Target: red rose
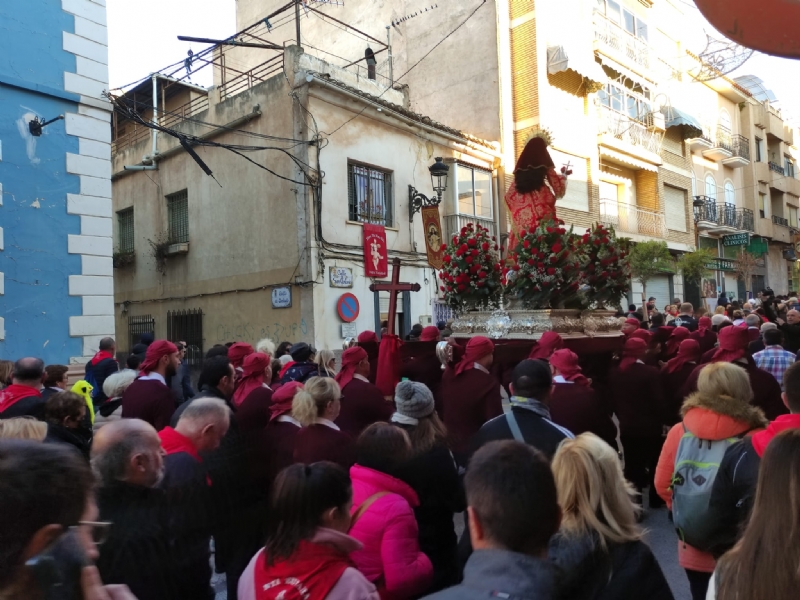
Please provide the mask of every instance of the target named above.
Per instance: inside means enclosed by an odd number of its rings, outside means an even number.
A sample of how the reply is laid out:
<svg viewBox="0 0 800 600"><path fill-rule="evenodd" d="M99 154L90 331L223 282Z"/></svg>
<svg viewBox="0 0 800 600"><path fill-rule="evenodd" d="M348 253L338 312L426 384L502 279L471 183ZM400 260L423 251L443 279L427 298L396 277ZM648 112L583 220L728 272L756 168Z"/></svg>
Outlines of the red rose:
<svg viewBox="0 0 800 600"><path fill-rule="evenodd" d="M499 248L497 244L494 244L494 248L493 246L494 251L498 251Z"/></svg>
<svg viewBox="0 0 800 600"><path fill-rule="evenodd" d="M547 269L547 275L551 275L550 276L554 275L556 271L555 268L551 267Z"/></svg>
<svg viewBox="0 0 800 600"><path fill-rule="evenodd" d="M478 274L479 278L481 279L485 279L487 276L487 272L485 271L480 271Z"/></svg>
<svg viewBox="0 0 800 600"><path fill-rule="evenodd" d="M595 239L593 242L595 246L599 246L601 243L600 239Z"/></svg>
<svg viewBox="0 0 800 600"><path fill-rule="evenodd" d="M477 287L481 288L485 286L485 282L483 281L478 281L476 285L477 285Z"/></svg>
<svg viewBox="0 0 800 600"><path fill-rule="evenodd" d="M562 246L560 242L555 242L557 243L553 245L552 250L553 252L557 254L558 253L562 250Z"/></svg>
<svg viewBox="0 0 800 600"><path fill-rule="evenodd" d="M495 271L500 271L501 269L501 267L499 263L495 263L493 268L494 268Z"/></svg>
<svg viewBox="0 0 800 600"><path fill-rule="evenodd" d="M447 246L447 245L443 243L440 247L440 251L442 251L446 250Z"/></svg>
<svg viewBox="0 0 800 600"><path fill-rule="evenodd" d="M452 261L452 257L450 255L446 255L443 257L443 261L448 264Z"/></svg>
<svg viewBox="0 0 800 600"><path fill-rule="evenodd" d="M474 260L472 256L467 256L465 259L467 263L467 264L471 264L473 261Z"/></svg>
<svg viewBox="0 0 800 600"><path fill-rule="evenodd" d="M482 243L481 247L483 251L488 251L490 247L490 246L487 242L483 242L485 243Z"/></svg>
<svg viewBox="0 0 800 600"><path fill-rule="evenodd" d="M469 248L468 247L466 243L462 243L459 248L462 252L467 252Z"/></svg>
<svg viewBox="0 0 800 600"><path fill-rule="evenodd" d="M447 287L447 291L450 292L454 291L453 290L453 287L449 285Z"/></svg>
<svg viewBox="0 0 800 600"><path fill-rule="evenodd" d="M538 269L540 270L544 269L545 265L543 262L538 262L537 265Z"/></svg>
<svg viewBox="0 0 800 600"><path fill-rule="evenodd" d="M513 264L513 270L518 271L520 268L519 264L515 264L514 266Z"/></svg>
<svg viewBox="0 0 800 600"><path fill-rule="evenodd" d="M547 225L546 230L546 231L548 234L553 233L554 230L555 229Z"/></svg>
<svg viewBox="0 0 800 600"><path fill-rule="evenodd" d="M445 292L445 288L444 286L440 286L440 291Z"/></svg>
<svg viewBox="0 0 800 600"><path fill-rule="evenodd" d="M477 240L474 238L470 238L467 243L468 243L469 246L473 247L477 246Z"/></svg>
<svg viewBox="0 0 800 600"><path fill-rule="evenodd" d="M550 262L551 264L555 264L558 260L558 259L555 255L550 257Z"/></svg>
<svg viewBox="0 0 800 600"><path fill-rule="evenodd" d="M530 259L528 259L527 264L532 266L533 264L534 266L535 262L532 258Z"/></svg>
<svg viewBox="0 0 800 600"><path fill-rule="evenodd" d="M461 235L465 235L467 233L467 229L466 227L462 227L461 230Z"/></svg>
<svg viewBox="0 0 800 600"><path fill-rule="evenodd" d="M459 292L463 292L466 288L467 287L463 284L459 284L457 288L457 289Z"/></svg>
<svg viewBox="0 0 800 600"><path fill-rule="evenodd" d="M602 279L603 278L607 278L608 277L608 273L607 271L603 271L601 274Z"/></svg>
<svg viewBox="0 0 800 600"><path fill-rule="evenodd" d="M491 239L492 241L496 241L496 236L492 236Z"/></svg>
<svg viewBox="0 0 800 600"><path fill-rule="evenodd" d="M479 251L476 249L475 249L471 251L471 255L475 257L477 257L479 255Z"/></svg>
<svg viewBox="0 0 800 600"><path fill-rule="evenodd" d="M523 243L523 247L527 249L530 248L530 242L527 240L526 239Z"/></svg>

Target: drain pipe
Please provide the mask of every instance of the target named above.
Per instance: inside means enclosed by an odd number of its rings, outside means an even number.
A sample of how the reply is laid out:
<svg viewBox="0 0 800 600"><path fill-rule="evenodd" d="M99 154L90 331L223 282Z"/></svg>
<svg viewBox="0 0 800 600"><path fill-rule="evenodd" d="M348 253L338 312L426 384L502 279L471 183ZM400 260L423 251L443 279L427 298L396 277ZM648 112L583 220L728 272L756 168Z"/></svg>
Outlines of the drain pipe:
<svg viewBox="0 0 800 600"><path fill-rule="evenodd" d="M123 166L124 171L143 171L158 170L158 166L154 164L152 165L141 165Z"/></svg>
<svg viewBox="0 0 800 600"><path fill-rule="evenodd" d="M157 74L153 73L152 76L152 96L153 110L152 123L157 126L158 124L158 104L157 81ZM157 153L157 131L154 127L152 131L152 150L151 154L154 160Z"/></svg>

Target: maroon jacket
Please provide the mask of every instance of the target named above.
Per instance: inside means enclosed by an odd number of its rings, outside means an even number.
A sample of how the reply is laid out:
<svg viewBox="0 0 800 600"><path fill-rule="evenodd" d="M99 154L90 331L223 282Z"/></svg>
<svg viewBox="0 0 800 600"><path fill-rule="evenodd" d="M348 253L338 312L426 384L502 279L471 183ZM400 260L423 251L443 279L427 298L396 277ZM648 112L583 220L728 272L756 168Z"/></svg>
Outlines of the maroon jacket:
<svg viewBox="0 0 800 600"><path fill-rule="evenodd" d="M456 376L453 367L448 367L443 376L440 392L442 400L442 413L440 414L453 442L452 450L460 464L466 457L471 439L486 422L503 414L502 401L499 382L493 376L478 369L469 369Z"/></svg>
<svg viewBox="0 0 800 600"><path fill-rule="evenodd" d="M236 417L240 430L244 433L258 430L262 430L269 424L271 400L273 392L270 388L261 387L255 389L248 394L236 410Z"/></svg>
<svg viewBox="0 0 800 600"><path fill-rule="evenodd" d="M395 409L394 403L386 401L379 388L373 384L354 378L342 388L341 409L336 422L343 432L355 440L365 428L376 422L389 420Z"/></svg>
<svg viewBox="0 0 800 600"><path fill-rule="evenodd" d="M661 436L664 411L664 400L660 374L657 368L639 363L635 363L625 371L620 371L619 366L613 367L609 375L609 385L613 408L619 422L620 434L624 436Z"/></svg>
<svg viewBox="0 0 800 600"><path fill-rule="evenodd" d="M355 462L355 446L353 440L346 434L323 424L315 424L308 427L302 428L295 437L294 461L306 464L322 461L330 461L338 464L348 470Z"/></svg>
<svg viewBox="0 0 800 600"><path fill-rule="evenodd" d="M124 392L122 398L122 418L137 418L148 422L158 431L169 425L176 407L174 394L166 385L156 380L148 380L136 379Z"/></svg>
<svg viewBox="0 0 800 600"><path fill-rule="evenodd" d="M788 414L788 410L783 403L781 396L781 388L775 377L770 373L757 367L749 356L747 364L737 362L731 363L747 371L754 396L751 404L762 409L768 420L772 421L781 415ZM692 372L683 387L683 393L684 397L697 390L697 383L700 371L705 365L698 365Z"/></svg>
<svg viewBox="0 0 800 600"><path fill-rule="evenodd" d="M680 411L683 401L685 397L683 391L686 382L698 364L693 363L686 363L679 369L672 373L668 373L663 368L661 371L661 378L664 392L665 408L665 424L669 425L673 425L681 420Z"/></svg>
<svg viewBox="0 0 800 600"><path fill-rule="evenodd" d="M443 373L439 360L434 356L422 358L411 358L403 362L400 373L401 379L404 377L412 381L425 384L431 391L434 397L437 411L441 412L441 403L440 390Z"/></svg>
<svg viewBox="0 0 800 600"><path fill-rule="evenodd" d="M293 423L274 420L267 426L261 439L262 443L263 454L269 462L270 480L274 479L280 471L294 463L294 453L297 436L301 428Z"/></svg>
<svg viewBox="0 0 800 600"><path fill-rule="evenodd" d="M552 422L567 429L576 436L585 432L593 433L615 448L617 431L612 419L611 407L606 404L592 387L571 383L556 383L553 387L553 391L549 403Z"/></svg>

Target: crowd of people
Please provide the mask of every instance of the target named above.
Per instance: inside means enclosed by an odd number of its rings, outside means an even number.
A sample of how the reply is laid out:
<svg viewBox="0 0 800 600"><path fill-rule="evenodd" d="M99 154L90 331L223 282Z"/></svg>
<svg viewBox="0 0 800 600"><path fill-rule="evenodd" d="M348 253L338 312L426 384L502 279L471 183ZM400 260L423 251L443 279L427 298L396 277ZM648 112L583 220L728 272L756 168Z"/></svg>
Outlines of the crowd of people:
<svg viewBox="0 0 800 600"><path fill-rule="evenodd" d="M534 599L673 599L673 594L640 526L644 511L667 505L678 535L677 554L694 599L789 599L800 589L800 533L797 528L800 484L800 370L792 340L800 340L800 313L764 291L759 306L719 307L713 317L676 300L674 314L633 310L620 321L624 342L615 356L593 362L555 332L546 332L525 359L510 365L495 362L496 343L479 335L462 344L450 339L454 360L443 370L426 353L404 364L392 398L375 386L377 334L365 331L340 357L302 342L216 345L207 351L195 387L185 359L186 344L144 338L118 366L115 340L105 338L78 382L70 386L67 365L47 365L31 356L0 366L0 598L65 598L212 599L212 570L226 575L228 598L247 600L330 600L519 598ZM444 326L415 329L413 340L439 342Z"/></svg>

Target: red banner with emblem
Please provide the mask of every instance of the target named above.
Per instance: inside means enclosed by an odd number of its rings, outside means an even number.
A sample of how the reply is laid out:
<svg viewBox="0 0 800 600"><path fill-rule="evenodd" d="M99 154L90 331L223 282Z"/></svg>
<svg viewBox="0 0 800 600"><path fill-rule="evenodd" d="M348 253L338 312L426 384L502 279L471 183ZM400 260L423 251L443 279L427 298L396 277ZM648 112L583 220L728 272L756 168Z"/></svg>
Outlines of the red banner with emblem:
<svg viewBox="0 0 800 600"><path fill-rule="evenodd" d="M385 228L380 225L365 223L363 226L363 233L365 269L365 277L380 278L387 277L388 273L388 257Z"/></svg>
<svg viewBox="0 0 800 600"><path fill-rule="evenodd" d="M444 263L443 233L441 228L440 217L438 206L423 206L421 211L428 262L435 269L441 269Z"/></svg>

